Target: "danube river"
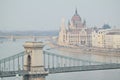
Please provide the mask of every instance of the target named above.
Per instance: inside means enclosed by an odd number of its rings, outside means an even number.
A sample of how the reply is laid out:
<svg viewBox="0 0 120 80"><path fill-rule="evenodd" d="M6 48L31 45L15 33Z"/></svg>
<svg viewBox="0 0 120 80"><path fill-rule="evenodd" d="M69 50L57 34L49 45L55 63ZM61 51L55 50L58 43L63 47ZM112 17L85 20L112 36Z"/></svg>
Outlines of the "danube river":
<svg viewBox="0 0 120 80"><path fill-rule="evenodd" d="M46 77L46 80L120 80L120 70L102 70L100 71L93 71L77 72L65 73L51 74ZM21 39L14 41L14 42L10 40L0 40L0 59L16 54L20 52L24 51L23 45L25 41L33 41L31 40L22 40L24 39L20 40ZM0 77L0 80L20 80L23 78L19 77L16 77L12 78L5 78L1 79Z"/></svg>

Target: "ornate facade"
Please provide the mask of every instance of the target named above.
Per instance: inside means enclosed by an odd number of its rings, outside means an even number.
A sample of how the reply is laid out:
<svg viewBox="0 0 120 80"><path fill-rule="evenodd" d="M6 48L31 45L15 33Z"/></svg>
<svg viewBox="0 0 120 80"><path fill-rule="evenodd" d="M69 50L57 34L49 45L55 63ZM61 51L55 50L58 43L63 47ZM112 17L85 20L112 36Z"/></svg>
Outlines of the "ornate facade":
<svg viewBox="0 0 120 80"><path fill-rule="evenodd" d="M87 45L88 43L87 37L88 31L88 29L86 27L86 21L82 21L81 18L77 12L77 11L76 9L75 13L72 18L70 22L68 22L68 26L65 25L65 21L63 20L62 19L62 24L61 25L59 34L58 39L58 44L64 46L77 45L75 46L80 45Z"/></svg>

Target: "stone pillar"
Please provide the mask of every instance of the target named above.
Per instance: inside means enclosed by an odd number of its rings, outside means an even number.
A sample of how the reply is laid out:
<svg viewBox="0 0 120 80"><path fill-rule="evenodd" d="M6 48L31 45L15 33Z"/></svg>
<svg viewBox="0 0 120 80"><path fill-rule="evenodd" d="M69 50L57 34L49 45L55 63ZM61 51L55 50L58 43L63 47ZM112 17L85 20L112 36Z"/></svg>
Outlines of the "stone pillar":
<svg viewBox="0 0 120 80"><path fill-rule="evenodd" d="M43 50L44 44L41 42L27 42L23 45L25 49L25 53L26 55L24 57L24 70L29 72L27 73L29 74L27 74L23 76L23 80L45 80L45 75L46 77L48 73L44 70L44 65L43 56L44 58L43 54Z"/></svg>

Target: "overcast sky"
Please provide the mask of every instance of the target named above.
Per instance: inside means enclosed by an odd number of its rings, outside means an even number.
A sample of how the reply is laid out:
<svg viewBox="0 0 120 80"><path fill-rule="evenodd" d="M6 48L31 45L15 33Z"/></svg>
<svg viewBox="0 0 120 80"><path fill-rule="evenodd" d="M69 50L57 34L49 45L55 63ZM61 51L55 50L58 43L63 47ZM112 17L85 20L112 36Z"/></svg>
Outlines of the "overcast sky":
<svg viewBox="0 0 120 80"><path fill-rule="evenodd" d="M112 26L112 27L117 26L115 27L120 28L120 0L0 0L0 30L58 30L60 26L62 17L65 17L66 25L68 22L74 14L75 10L76 7L78 11L78 12L82 19L83 21L85 18L87 26L88 27L92 27L97 26L99 27L106 23Z"/></svg>

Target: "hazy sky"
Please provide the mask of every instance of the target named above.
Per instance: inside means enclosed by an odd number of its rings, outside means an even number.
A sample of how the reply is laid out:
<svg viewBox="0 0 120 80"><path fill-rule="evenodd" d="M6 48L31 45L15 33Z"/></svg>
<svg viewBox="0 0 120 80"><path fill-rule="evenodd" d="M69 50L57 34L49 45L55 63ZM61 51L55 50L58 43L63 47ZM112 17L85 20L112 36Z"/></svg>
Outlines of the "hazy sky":
<svg viewBox="0 0 120 80"><path fill-rule="evenodd" d="M116 27L120 28L120 0L0 0L0 30L58 30L60 26L62 17L65 17L66 21L66 25L68 22L74 14L75 10L75 8L77 8L78 12L82 19L82 20L85 19L88 27L98 26L99 27L106 23L112 26L116 26Z"/></svg>

